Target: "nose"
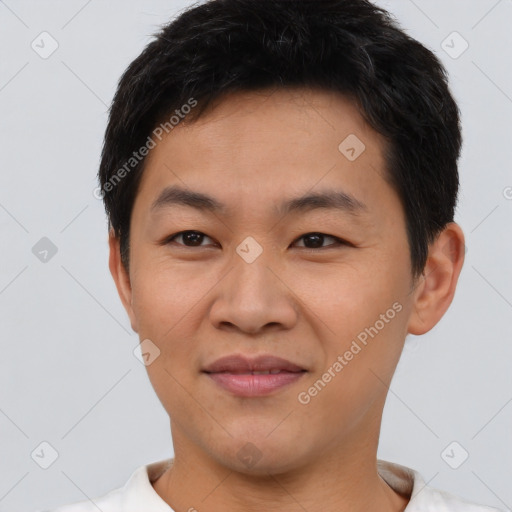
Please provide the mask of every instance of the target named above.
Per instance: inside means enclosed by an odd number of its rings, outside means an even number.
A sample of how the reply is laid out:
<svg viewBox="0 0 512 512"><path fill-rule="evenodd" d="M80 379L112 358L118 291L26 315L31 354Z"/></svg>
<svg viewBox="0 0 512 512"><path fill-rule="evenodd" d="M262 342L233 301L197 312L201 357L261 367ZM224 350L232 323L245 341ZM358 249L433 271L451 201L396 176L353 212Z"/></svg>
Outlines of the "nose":
<svg viewBox="0 0 512 512"><path fill-rule="evenodd" d="M268 259L262 255L250 264L236 255L233 259L233 267L221 281L218 286L216 298L210 310L210 320L216 328L227 330L238 330L248 334L255 334L266 331L287 329L291 329L297 321L299 309L297 299L292 290L293 283L287 283L291 279L280 270L278 265L272 265Z"/></svg>

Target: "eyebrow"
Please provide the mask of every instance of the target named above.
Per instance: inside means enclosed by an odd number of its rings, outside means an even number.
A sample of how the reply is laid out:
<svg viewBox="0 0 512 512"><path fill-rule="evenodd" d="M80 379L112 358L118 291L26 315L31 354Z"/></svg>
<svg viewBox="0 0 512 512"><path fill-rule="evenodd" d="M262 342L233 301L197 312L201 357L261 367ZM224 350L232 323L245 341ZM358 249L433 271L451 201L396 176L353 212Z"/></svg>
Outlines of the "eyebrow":
<svg viewBox="0 0 512 512"><path fill-rule="evenodd" d="M277 215L283 216L293 212L304 212L319 209L335 209L356 216L368 212L368 206L349 193L342 191L329 189L313 193L307 193L299 197L286 200L279 205L276 210ZM151 206L150 211L154 213L162 209L176 205L186 206L213 213L226 214L229 209L226 205L214 198L201 192L193 191L177 186L171 186L164 188Z"/></svg>

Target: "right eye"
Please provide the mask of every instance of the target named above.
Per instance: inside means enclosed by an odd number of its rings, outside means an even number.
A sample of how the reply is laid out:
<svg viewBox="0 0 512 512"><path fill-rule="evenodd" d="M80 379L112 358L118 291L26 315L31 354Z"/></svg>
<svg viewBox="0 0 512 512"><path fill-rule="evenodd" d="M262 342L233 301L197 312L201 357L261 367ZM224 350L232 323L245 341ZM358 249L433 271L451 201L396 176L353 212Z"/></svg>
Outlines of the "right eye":
<svg viewBox="0 0 512 512"><path fill-rule="evenodd" d="M187 247L202 247L201 243L205 237L208 238L204 233L198 231L192 230L187 230L174 234L164 240L164 245L171 243L177 243L177 245L181 245ZM180 238L181 236L183 243L178 243L174 241Z"/></svg>

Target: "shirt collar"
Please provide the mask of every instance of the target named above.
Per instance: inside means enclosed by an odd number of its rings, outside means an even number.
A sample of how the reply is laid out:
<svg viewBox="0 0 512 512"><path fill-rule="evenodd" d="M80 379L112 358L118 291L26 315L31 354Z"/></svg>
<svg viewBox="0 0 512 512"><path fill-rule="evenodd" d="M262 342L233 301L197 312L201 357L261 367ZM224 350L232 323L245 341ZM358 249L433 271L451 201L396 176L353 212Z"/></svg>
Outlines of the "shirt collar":
<svg viewBox="0 0 512 512"><path fill-rule="evenodd" d="M431 490L427 486L421 474L417 471L402 465L382 460L377 461L378 472L382 479L394 490L398 493L410 499L403 512L415 512L427 509L428 501L428 495Z"/></svg>
<svg viewBox="0 0 512 512"><path fill-rule="evenodd" d="M123 501L121 510L150 510L153 512L173 512L173 510L158 494L153 488L152 483L158 479L172 464L173 459L165 459L139 467L131 476L124 486Z"/></svg>
<svg viewBox="0 0 512 512"><path fill-rule="evenodd" d="M162 499L154 489L152 485L173 463L173 459L169 458L148 464L140 467L133 473L124 487L122 510L135 509L146 509L155 512L173 512L172 508ZM404 512L414 512L419 511L426 496L421 496L420 493L427 487L421 475L416 470L394 463L382 460L377 460L377 467L379 475L392 489L410 499Z"/></svg>

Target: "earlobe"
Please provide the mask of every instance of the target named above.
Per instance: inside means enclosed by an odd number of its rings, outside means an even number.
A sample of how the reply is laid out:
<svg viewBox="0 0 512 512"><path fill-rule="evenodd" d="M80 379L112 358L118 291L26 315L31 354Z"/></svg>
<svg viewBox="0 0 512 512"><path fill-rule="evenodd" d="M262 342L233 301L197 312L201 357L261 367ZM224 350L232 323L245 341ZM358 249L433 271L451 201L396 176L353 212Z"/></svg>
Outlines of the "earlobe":
<svg viewBox="0 0 512 512"><path fill-rule="evenodd" d="M440 320L447 310L453 300L459 276L463 265L465 253L464 234L458 223L450 222L430 246L428 258L423 275L419 279L413 293L413 303L408 328L408 333L416 335L424 334L433 328Z"/></svg>
<svg viewBox="0 0 512 512"><path fill-rule="evenodd" d="M120 240L114 235L113 231L109 231L109 268L117 289L119 295L123 305L130 319L132 329L136 332L138 332L137 320L132 307L132 289L129 275L124 266L121 260L120 251Z"/></svg>

